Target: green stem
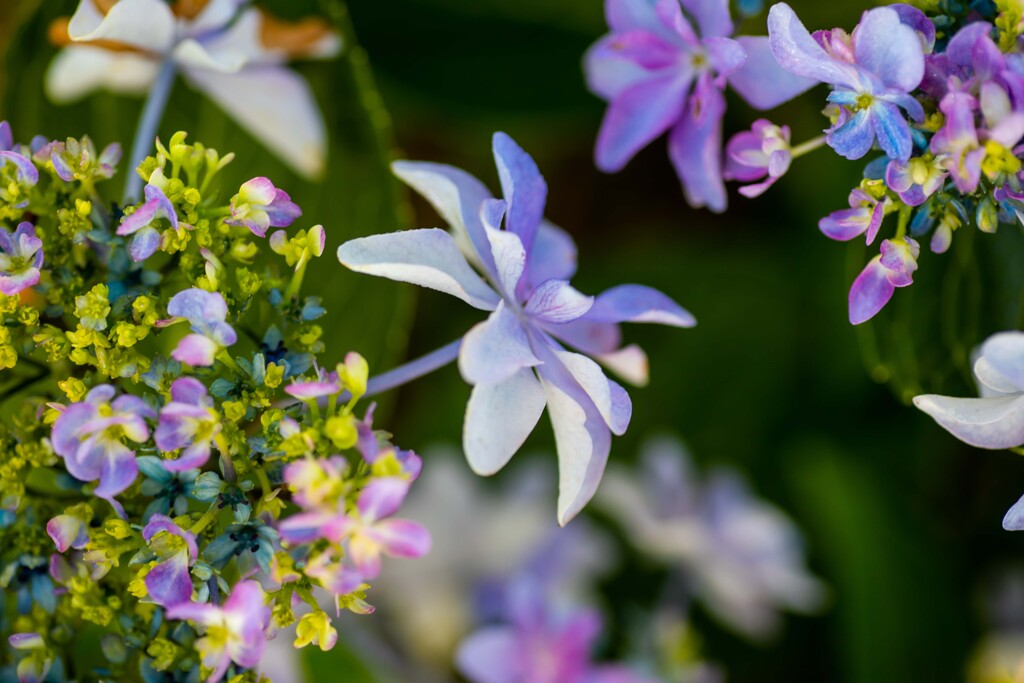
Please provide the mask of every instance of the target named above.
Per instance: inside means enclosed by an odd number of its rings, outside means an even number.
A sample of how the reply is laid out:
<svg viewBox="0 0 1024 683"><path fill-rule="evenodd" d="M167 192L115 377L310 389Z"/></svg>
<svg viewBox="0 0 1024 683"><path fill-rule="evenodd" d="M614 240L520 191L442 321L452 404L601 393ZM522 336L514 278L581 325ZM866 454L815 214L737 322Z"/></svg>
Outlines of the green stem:
<svg viewBox="0 0 1024 683"><path fill-rule="evenodd" d="M207 511L190 529L191 533L198 535L200 533L216 519L220 511L219 503L214 503Z"/></svg>
<svg viewBox="0 0 1024 683"><path fill-rule="evenodd" d="M821 135L796 146L791 148L791 156L795 159L808 153L824 146L826 139L825 135Z"/></svg>

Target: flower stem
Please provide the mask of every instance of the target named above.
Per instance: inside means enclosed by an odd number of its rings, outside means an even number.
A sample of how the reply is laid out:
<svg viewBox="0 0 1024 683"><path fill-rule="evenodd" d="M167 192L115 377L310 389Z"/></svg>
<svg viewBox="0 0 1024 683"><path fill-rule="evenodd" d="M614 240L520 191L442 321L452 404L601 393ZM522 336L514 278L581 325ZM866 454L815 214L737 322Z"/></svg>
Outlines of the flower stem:
<svg viewBox="0 0 1024 683"><path fill-rule="evenodd" d="M462 342L461 338L428 354L375 377L370 378L367 384L367 390L364 396L373 396L403 385L449 364L457 358Z"/></svg>
<svg viewBox="0 0 1024 683"><path fill-rule="evenodd" d="M137 202L141 194L142 179L135 170L146 157L153 144L159 124L163 116L177 72L176 63L168 57L163 63L145 102L131 150L125 186L125 203Z"/></svg>
<svg viewBox="0 0 1024 683"><path fill-rule="evenodd" d="M791 154L794 159L804 155L821 147L826 143L826 136L822 135L791 148Z"/></svg>

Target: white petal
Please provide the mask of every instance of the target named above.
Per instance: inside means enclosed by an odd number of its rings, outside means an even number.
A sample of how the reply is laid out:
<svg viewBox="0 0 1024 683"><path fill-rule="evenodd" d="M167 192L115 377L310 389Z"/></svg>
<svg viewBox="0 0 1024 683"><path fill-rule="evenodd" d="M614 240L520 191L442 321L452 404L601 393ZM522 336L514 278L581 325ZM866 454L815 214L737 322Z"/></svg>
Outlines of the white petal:
<svg viewBox="0 0 1024 683"><path fill-rule="evenodd" d="M175 39L176 29L176 20L167 3L160 0L121 0L112 6L105 16L97 9L92 0L83 0L68 24L68 34L72 41L88 41L105 40L125 44L148 52L163 53L170 49Z"/></svg>
<svg viewBox="0 0 1024 683"><path fill-rule="evenodd" d="M499 297L470 266L456 245L451 235L441 229L420 229L366 237L349 241L339 247L338 258L343 265L355 271L419 285L453 295L482 310L494 310L499 302Z"/></svg>
<svg viewBox="0 0 1024 683"><path fill-rule="evenodd" d="M480 217L480 210L485 201L493 198L486 186L473 176L460 169L451 166L426 162L396 161L391 166L394 174L426 199L450 227L460 247L474 263L490 269L493 264L490 258L486 263L479 260L481 256L490 257L490 247Z"/></svg>
<svg viewBox="0 0 1024 683"><path fill-rule="evenodd" d="M495 265L495 274L507 296L514 297L517 286L524 271L526 262L526 252L522 242L518 235L507 231L486 226L486 231Z"/></svg>
<svg viewBox="0 0 1024 683"><path fill-rule="evenodd" d="M502 382L476 385L472 392L465 416L463 445L469 465L476 474L487 476L500 470L518 450L535 427L543 411L546 402L545 393L532 370L524 368Z"/></svg>
<svg viewBox="0 0 1024 683"><path fill-rule="evenodd" d="M186 34L193 37L215 31L224 27L232 20L241 5L245 4L244 0L209 0L199 14L187 25ZM238 19L239 23L245 18L244 14Z"/></svg>
<svg viewBox="0 0 1024 683"><path fill-rule="evenodd" d="M629 396L621 386L606 377L597 363L584 355L563 351L556 351L555 354L574 379L592 400L605 422L614 434L621 435L625 432L630 421L632 408Z"/></svg>
<svg viewBox="0 0 1024 683"><path fill-rule="evenodd" d="M97 89L105 89L119 94L134 95L144 95L155 80L159 67L156 61L144 56L128 52L114 52L97 47L82 45L70 45L57 53L47 70L45 84L47 95L52 101L59 103L72 102Z"/></svg>
<svg viewBox="0 0 1024 683"><path fill-rule="evenodd" d="M325 126L312 91L302 77L286 68L272 65L252 65L236 73L224 74L202 69L190 69L185 72L188 80L220 106L259 141L297 171L310 178L317 178L323 174L326 158L326 135Z"/></svg>
<svg viewBox="0 0 1024 683"><path fill-rule="evenodd" d="M1014 331L999 333L991 336L983 344L981 348L981 358L985 360L988 366L1002 377L1018 391L1024 391L1024 333ZM1003 391L996 386L991 387Z"/></svg>
<svg viewBox="0 0 1024 683"><path fill-rule="evenodd" d="M610 448L610 433L600 416L589 411L595 411L593 405L585 406L542 375L542 382L547 400L548 413L554 429L559 466L559 492L557 510L558 522L563 526L578 514L595 493L604 470Z"/></svg>
<svg viewBox="0 0 1024 683"><path fill-rule="evenodd" d="M189 27L189 34L198 36L184 40L175 47L174 56L177 62L184 67L211 70L223 73L233 73L238 71L249 62L258 61L280 62L280 59L267 59L259 44L261 19L258 11L251 9L242 14L227 30L209 37L202 37L193 25ZM234 4L234 0L230 0L219 4L226 5ZM208 7L204 14L212 8Z"/></svg>
<svg viewBox="0 0 1024 683"><path fill-rule="evenodd" d="M458 359L459 369L464 379L471 385L500 382L522 370L542 363L533 353L522 323L517 316L508 309L502 301L487 320L475 326L465 335Z"/></svg>
<svg viewBox="0 0 1024 683"><path fill-rule="evenodd" d="M1018 393L1022 390L991 365L992 364L982 355L975 362L973 370L979 384L979 392L982 397L988 397Z"/></svg>
<svg viewBox="0 0 1024 683"><path fill-rule="evenodd" d="M596 360L629 383L639 387L646 386L649 382L649 362L646 354L639 345L631 344L612 352L595 356Z"/></svg>
<svg viewBox="0 0 1024 683"><path fill-rule="evenodd" d="M976 447L994 449L1006 449L1024 444L1024 394L987 398L957 398L932 395L914 397L915 405L930 416L957 438Z"/></svg>

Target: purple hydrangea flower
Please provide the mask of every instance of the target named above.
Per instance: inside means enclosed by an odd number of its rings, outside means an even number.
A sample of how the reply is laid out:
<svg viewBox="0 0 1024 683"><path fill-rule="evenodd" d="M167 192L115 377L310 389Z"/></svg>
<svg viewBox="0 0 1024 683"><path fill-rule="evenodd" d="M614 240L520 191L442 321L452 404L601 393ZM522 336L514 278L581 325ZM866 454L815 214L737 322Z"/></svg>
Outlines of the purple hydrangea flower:
<svg viewBox="0 0 1024 683"><path fill-rule="evenodd" d="M168 619L186 620L205 628L205 636L196 641L195 646L202 657L203 666L213 671L206 683L214 683L221 680L232 662L243 668L252 668L259 663L266 644L266 631L270 622L271 610L267 605L264 591L257 582L248 580L238 583L222 606L205 603L184 602L168 607L166 614Z"/></svg>
<svg viewBox="0 0 1024 683"><path fill-rule="evenodd" d="M168 472L178 472L201 467L209 460L212 445L222 427L212 399L208 395L206 387L199 381L190 377L182 377L175 380L170 387L171 401L161 409L158 424L153 437L158 448L165 453L182 450L177 459L165 459L160 462Z"/></svg>
<svg viewBox="0 0 1024 683"><path fill-rule="evenodd" d="M882 241L880 255L871 260L854 282L849 293L849 319L852 324L859 324L872 318L888 303L897 287L904 287L912 284L912 276L917 267L917 261L920 251L918 243L910 237Z"/></svg>
<svg viewBox="0 0 1024 683"><path fill-rule="evenodd" d="M886 167L885 180L887 186L899 195L900 201L909 206L919 206L942 188L948 175L945 165L946 155L933 156L929 154L912 158L907 161L891 160Z"/></svg>
<svg viewBox="0 0 1024 683"><path fill-rule="evenodd" d="M223 295L218 292L210 292L197 288L191 288L174 295L168 304L168 314L174 318L183 318L190 323L192 332L181 340L171 355L176 360L194 366L212 366L218 350L233 345L237 340L237 334L232 326L226 322L228 308Z"/></svg>
<svg viewBox="0 0 1024 683"><path fill-rule="evenodd" d="M134 213L125 217L117 230L117 234L122 236L134 235L129 248L129 253L133 261L144 261L156 252L161 242L161 233L151 224L159 218L165 218L173 229L178 230L178 219L174 206L158 186L148 183L144 190L145 202L138 207Z"/></svg>
<svg viewBox="0 0 1024 683"><path fill-rule="evenodd" d="M158 514L153 516L143 530L142 536L162 560L150 569L144 580L149 595L157 604L167 607L191 601L193 587L189 569L195 563L198 553L195 535L177 525L169 517Z"/></svg>
<svg viewBox="0 0 1024 683"><path fill-rule="evenodd" d="M751 130L738 133L732 137L726 147L726 160L723 175L724 179L745 182L763 181L739 188L740 194L749 198L760 196L788 171L793 157L790 142L790 130L788 126L778 126L765 119L758 119L752 126Z"/></svg>
<svg viewBox="0 0 1024 683"><path fill-rule="evenodd" d="M353 270L416 284L454 295L476 308L491 312L489 319L467 332L459 352L459 367L464 378L474 386L467 409L463 443L470 465L478 474L489 475L501 469L524 442L547 407L555 432L560 468L559 520L565 524L593 497L609 453L611 433L622 434L630 421L630 397L619 384L607 378L591 355L641 382L646 378L646 359L636 346L620 349L620 322L651 322L686 328L695 324L694 317L661 292L637 284L614 287L595 298L581 294L567 283L576 270L575 247L568 235L543 220L547 186L533 160L506 134L494 135L494 152L505 200L493 200L485 185L459 169L436 164L400 162L393 167L397 175L430 200L451 226L455 236L439 229L412 230L352 240L338 248L340 262ZM487 281L477 274L471 263L479 267ZM584 353L568 352L563 343Z"/></svg>
<svg viewBox="0 0 1024 683"><path fill-rule="evenodd" d="M980 348L973 369L980 394L980 398L961 398L936 395L922 395L914 398L914 405L927 414L959 440L976 447L990 449L1010 449L1024 444L1024 333L1017 331L1007 331L990 336ZM1002 526L1007 530L1024 530L1024 496L1007 511Z"/></svg>
<svg viewBox="0 0 1024 683"><path fill-rule="evenodd" d="M102 384L90 390L84 401L67 406L53 425L51 440L54 451L63 458L68 472L81 481L100 481L94 492L96 496L110 500L133 483L138 470L134 451L124 442L144 443L151 434L145 419L155 418L156 414L141 398L125 394L115 398L116 390L112 385Z"/></svg>
<svg viewBox="0 0 1024 683"><path fill-rule="evenodd" d="M728 84L757 109L770 109L807 90L815 82L783 71L772 57L766 37L729 37L734 31L726 0L606 0L606 15L611 32L590 49L584 61L590 90L610 103L596 144L595 159L599 169L611 173L623 168L638 151L669 130L669 155L682 183L689 204L722 212L726 206L726 194L722 176L722 124L725 111L724 89Z"/></svg>
<svg viewBox="0 0 1024 683"><path fill-rule="evenodd" d="M908 160L913 150L911 130L901 109L916 121L924 121L924 109L910 93L920 85L925 73L925 49L927 42L920 37L919 29L931 24L919 10L906 6L878 8L866 11L851 36L840 29L810 34L787 3L778 3L771 8L768 20L771 49L779 64L791 73L828 84L833 88L828 100L841 108L837 123L827 133L827 143L839 154L850 159L858 159L867 154L876 142L891 159Z"/></svg>
<svg viewBox="0 0 1024 683"><path fill-rule="evenodd" d="M15 167L15 172L18 180L31 186L37 184L39 177L38 170L30 158L21 153L21 147L14 142L11 127L7 121L0 121L0 167L9 163ZM15 205L17 209L27 206L28 200L24 199Z"/></svg>
<svg viewBox="0 0 1024 683"><path fill-rule="evenodd" d="M308 381L295 382L285 386L284 391L291 396L300 400L313 400L339 394L344 388L337 372L325 372L322 368L316 367L317 379Z"/></svg>
<svg viewBox="0 0 1024 683"><path fill-rule="evenodd" d="M860 188L855 188L849 195L849 209L837 210L819 221L819 228L822 233L834 240L847 241L866 234L867 245L873 243L877 235L886 211L893 204L887 196L879 200Z"/></svg>
<svg viewBox="0 0 1024 683"><path fill-rule="evenodd" d="M5 228L0 227L0 292L8 296L15 295L39 283L44 257L42 241L36 236L35 228L31 223L21 222L13 234Z"/></svg>
<svg viewBox="0 0 1024 683"><path fill-rule="evenodd" d="M80 516L72 514L61 514L50 519L46 527L47 533L54 542L58 552L63 553L70 548L80 550L84 548L89 541L88 532L88 521Z"/></svg>
<svg viewBox="0 0 1024 683"><path fill-rule="evenodd" d="M279 529L283 540L293 543L306 543L322 538L334 543L347 542L349 555L357 572L366 580L379 576L381 556L416 558L426 554L430 547L430 536L426 529L415 522L391 517L397 512L409 489L410 481L402 477L385 477L371 481L359 494L356 510L348 513L336 508L318 506L289 517L281 522ZM312 497L307 488L304 492L307 498ZM294 477L298 471L290 470L289 474Z"/></svg>
<svg viewBox="0 0 1024 683"><path fill-rule="evenodd" d="M224 221L228 224L247 227L252 233L263 238L270 227L288 227L302 214L301 208L290 200L290 196L283 190L276 188L267 177L257 177L248 181L241 186L238 193L231 200L231 218Z"/></svg>

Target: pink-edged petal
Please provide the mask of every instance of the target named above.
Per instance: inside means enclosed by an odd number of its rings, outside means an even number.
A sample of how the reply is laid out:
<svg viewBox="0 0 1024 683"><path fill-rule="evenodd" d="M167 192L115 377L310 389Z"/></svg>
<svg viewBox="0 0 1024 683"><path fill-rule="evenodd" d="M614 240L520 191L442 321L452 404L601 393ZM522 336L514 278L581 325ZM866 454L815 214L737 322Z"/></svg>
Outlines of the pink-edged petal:
<svg viewBox="0 0 1024 683"><path fill-rule="evenodd" d="M517 633L509 626L495 626L482 629L472 634L461 643L455 657L456 666L465 677L474 683L524 683L527 663L523 645L521 645Z"/></svg>
<svg viewBox="0 0 1024 683"><path fill-rule="evenodd" d="M393 515L400 507L408 492L410 482L401 477L386 477L372 480L360 493L357 505L364 522L369 523Z"/></svg>
<svg viewBox="0 0 1024 683"><path fill-rule="evenodd" d="M270 610L266 603L266 595L260 584L252 580L239 582L233 589L230 596L223 605L224 612L232 617L239 618L248 626L262 631L269 622ZM244 666L252 666L237 659L235 661Z"/></svg>
<svg viewBox="0 0 1024 683"><path fill-rule="evenodd" d="M852 87L858 83L858 77L854 65L842 63L830 56L824 49L811 35L788 4L779 2L770 9L768 18L769 44L778 64L785 70L795 75L829 84Z"/></svg>
<svg viewBox="0 0 1024 683"><path fill-rule="evenodd" d="M73 515L63 514L52 518L46 525L47 533L53 541L58 551L62 554L70 548L83 549L88 542L88 528L84 520Z"/></svg>
<svg viewBox="0 0 1024 683"><path fill-rule="evenodd" d="M531 369L524 368L501 382L478 384L473 388L466 411L463 435L463 446L469 465L474 472L483 476L489 476L499 471L521 447L535 427L543 412L546 401L544 390Z"/></svg>
<svg viewBox="0 0 1024 683"><path fill-rule="evenodd" d="M185 620L202 625L209 625L215 623L219 618L220 611L216 606L205 603L195 603L187 602L169 606L166 612L166 618L173 620Z"/></svg>
<svg viewBox="0 0 1024 683"><path fill-rule="evenodd" d="M823 218L819 222L819 228L823 234L832 239L840 241L847 241L855 238L865 233L872 223L873 212L864 206L855 208L838 210Z"/></svg>
<svg viewBox="0 0 1024 683"><path fill-rule="evenodd" d="M171 354L174 359L195 367L208 367L213 365L218 346L214 341L203 335L197 334L189 334L181 340L176 348Z"/></svg>
<svg viewBox="0 0 1024 683"><path fill-rule="evenodd" d="M914 398L915 406L932 417L940 425L961 441L980 448L995 449L1008 449L1024 444L1024 396L1018 394L988 398L958 398L933 395L922 395Z"/></svg>
<svg viewBox="0 0 1024 683"><path fill-rule="evenodd" d="M549 280L540 284L533 292L525 308L526 313L537 318L546 323L555 324L564 324L580 318L589 312L594 305L595 301L594 297L584 295L570 285L567 281L559 280Z"/></svg>
<svg viewBox="0 0 1024 683"><path fill-rule="evenodd" d="M608 323L630 322L639 323L652 323L686 328L696 326L696 319L691 314L662 292L643 285L627 284L609 289L598 296L585 318L590 321Z"/></svg>
<svg viewBox="0 0 1024 683"><path fill-rule="evenodd" d="M508 309L503 300L487 320L475 326L465 335L458 357L459 370L466 381L471 384L500 382L522 369L535 366L540 363L531 348L523 324L515 314Z"/></svg>
<svg viewBox="0 0 1024 683"><path fill-rule="evenodd" d="M616 172L622 169L636 153L671 128L683 114L690 78L673 72L655 75L627 89L611 102L603 120L597 141L595 159L598 168L606 172Z"/></svg>
<svg viewBox="0 0 1024 683"><path fill-rule="evenodd" d="M187 602L191 599L193 587L188 564L188 557L184 552L180 552L165 561L154 566L146 576L144 581L148 592L153 601L162 606L169 606Z"/></svg>
<svg viewBox="0 0 1024 683"><path fill-rule="evenodd" d="M236 73L226 74L208 70L192 69L185 73L191 83L206 94L255 138L298 172L310 178L319 178L323 173L326 161L326 128L313 93L304 79L288 67L272 65L251 65Z"/></svg>
<svg viewBox="0 0 1024 683"><path fill-rule="evenodd" d="M451 228L457 242L465 253L473 254L485 271L492 272L494 267L490 244L480 218L480 210L485 201L492 198L490 191L478 179L462 170L451 166L426 162L395 161L391 167L394 174L426 199Z"/></svg>
<svg viewBox="0 0 1024 683"><path fill-rule="evenodd" d="M632 407L630 398L622 387L606 377L598 364L584 355L569 352L555 351L557 358L577 383L586 393L598 410L613 434L620 435L626 432L631 418Z"/></svg>
<svg viewBox="0 0 1024 683"><path fill-rule="evenodd" d="M818 83L818 81L793 74L781 67L772 52L767 36L742 36L735 38L748 54L744 65L728 77L729 85L755 109L766 110L774 108L805 92Z"/></svg>
<svg viewBox="0 0 1024 683"><path fill-rule="evenodd" d="M988 338L981 347L981 358L1011 384L1018 391L1024 391L1024 333L1014 331L998 333Z"/></svg>
<svg viewBox="0 0 1024 683"><path fill-rule="evenodd" d="M82 0L68 25L68 34L72 41L107 41L124 44L146 52L162 53L173 45L176 29L176 21L169 6L161 0L121 0L113 5L105 14L101 13L92 0Z"/></svg>
<svg viewBox="0 0 1024 683"><path fill-rule="evenodd" d="M715 86L698 84L701 94L692 96L685 114L672 130L669 137L669 155L674 167L682 182L687 202L695 208L707 207L711 211L718 212L725 211L727 200L722 174L722 130L725 102L722 92Z"/></svg>
<svg viewBox="0 0 1024 683"><path fill-rule="evenodd" d="M326 511L311 511L298 513L285 518L279 523L278 527L282 540L290 543L303 544L331 534L331 541L340 542L345 534L340 532L343 527L336 523L340 515L334 512Z"/></svg>
<svg viewBox="0 0 1024 683"><path fill-rule="evenodd" d="M355 239L340 246L338 250L339 261L351 270L418 285L454 295L478 309L494 310L498 302L498 296L475 272L460 252L452 236L442 229L419 229Z"/></svg>
<svg viewBox="0 0 1024 683"><path fill-rule="evenodd" d="M373 534L380 544L384 553L392 557L415 558L422 557L430 551L431 545L431 536L427 529L420 524L409 520L399 519L387 519L376 524L373 529Z"/></svg>
<svg viewBox="0 0 1024 683"><path fill-rule="evenodd" d="M874 257L856 279L851 287L848 298L849 304L849 319L852 324L860 324L874 317L889 301L894 293L895 289L888 276L890 271L881 264L880 257Z"/></svg>

